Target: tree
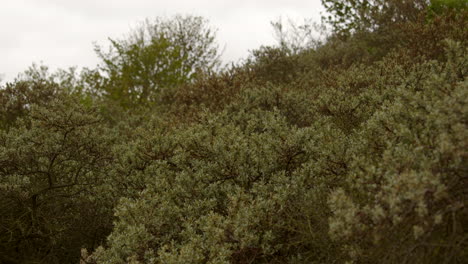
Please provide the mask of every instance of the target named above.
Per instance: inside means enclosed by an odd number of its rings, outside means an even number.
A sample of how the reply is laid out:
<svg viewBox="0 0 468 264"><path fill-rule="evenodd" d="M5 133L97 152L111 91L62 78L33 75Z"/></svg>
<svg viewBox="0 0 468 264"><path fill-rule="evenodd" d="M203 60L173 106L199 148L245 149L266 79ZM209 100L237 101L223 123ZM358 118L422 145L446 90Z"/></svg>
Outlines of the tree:
<svg viewBox="0 0 468 264"><path fill-rule="evenodd" d="M12 127L7 131L0 131L0 263L72 263L78 261L80 247L92 248L103 240L109 230L111 213L105 199L97 198L99 188L104 180L103 176L111 159L109 146L111 142L94 108L81 106L79 99L66 96L60 96L53 99L45 106L32 105L29 114L22 119L17 128Z"/></svg>
<svg viewBox="0 0 468 264"><path fill-rule="evenodd" d="M466 11L466 10L468 6L468 1L466 0L431 0L431 3L429 7L429 12L430 10L431 15L438 14L440 14L446 11L453 11L451 10L460 11Z"/></svg>
<svg viewBox="0 0 468 264"><path fill-rule="evenodd" d="M54 78L50 75L46 66L33 64L28 70L18 76L18 78L13 82L6 83L0 90L0 129L7 129L13 125L17 119L28 115L32 104L41 105L45 105L58 95L64 92L59 90L57 83L53 80Z"/></svg>
<svg viewBox="0 0 468 264"><path fill-rule="evenodd" d="M77 97L82 104L91 105L91 96L87 93L91 89L85 84L92 84L90 71L84 70L81 75L77 75L76 67L71 67L67 70L60 69L53 72L50 71L48 66L41 64L37 64L33 63L28 69L18 75L15 80L0 87L0 129L8 129L15 125L16 120L29 115L32 105L41 106L48 106L52 100L65 95L73 95Z"/></svg>
<svg viewBox="0 0 468 264"><path fill-rule="evenodd" d="M168 19L158 17L154 21L146 20L125 39L117 40L110 39L109 51L105 52L99 45L95 47L96 53L102 61L99 70L103 78L101 93L108 98L119 102L123 107L128 108L136 105L156 102L161 91L190 81L195 78L198 70L210 70L216 68L219 64L218 47L215 42L215 31L207 26L207 20L197 16L184 16L178 15Z"/></svg>
<svg viewBox="0 0 468 264"><path fill-rule="evenodd" d="M335 31L346 34L358 31L373 31L393 23L400 22L416 20L421 11L426 9L430 0L415 0L411 1L399 0L322 0L322 3L329 15L323 19L330 24Z"/></svg>

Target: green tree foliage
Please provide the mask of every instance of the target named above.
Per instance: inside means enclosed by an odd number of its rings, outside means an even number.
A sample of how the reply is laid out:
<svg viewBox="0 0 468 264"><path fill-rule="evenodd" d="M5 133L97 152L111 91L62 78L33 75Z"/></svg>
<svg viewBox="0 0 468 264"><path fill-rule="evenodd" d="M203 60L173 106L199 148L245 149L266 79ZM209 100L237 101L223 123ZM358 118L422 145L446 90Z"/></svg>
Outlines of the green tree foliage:
<svg viewBox="0 0 468 264"><path fill-rule="evenodd" d="M50 101L59 97L72 94L78 98L82 104L91 105L92 98L88 93L84 84L88 80L84 80L76 74L76 68L71 68L68 70L59 70L55 72L51 72L47 66L34 64L18 76L13 82L6 83L3 87L0 85L0 129L7 129L12 126L15 126L15 121L19 118L29 115L32 105L42 106L46 107Z"/></svg>
<svg viewBox="0 0 468 264"><path fill-rule="evenodd" d="M176 16L169 19L159 18L152 20L147 20L132 32L128 37L121 40L110 39L111 44L107 52L97 45L96 48L97 55L102 61L99 71L103 79L100 85L100 92L110 99L118 102L124 107L130 107L143 104L160 101L161 93L166 90L190 81L196 76L198 71L215 69L218 64L218 50L215 40L215 32L207 24L207 20L196 16Z"/></svg>
<svg viewBox="0 0 468 264"><path fill-rule="evenodd" d="M323 18L333 27L334 30L342 33L346 33L364 31L374 31L392 24L411 21L415 21L420 13L427 8L430 0L414 0L412 1L400 0L321 0L329 15Z"/></svg>
<svg viewBox="0 0 468 264"><path fill-rule="evenodd" d="M6 85L0 88L0 129L6 129L14 125L15 121L20 117L23 117L29 113L30 108L32 104L40 105L44 105L52 99L55 98L60 91L57 84L50 79L49 76L47 67L34 65L28 69L16 82L4 84Z"/></svg>
<svg viewBox="0 0 468 264"><path fill-rule="evenodd" d="M429 7L430 11L434 13L439 15L445 12L456 10L454 11L466 10L468 6L468 1L466 0L432 0L430 5Z"/></svg>
<svg viewBox="0 0 468 264"><path fill-rule="evenodd" d="M30 114L22 120L17 128L11 128L8 132L4 131L0 132L0 223L0 263L71 263L77 259L81 247L92 248L101 241L108 231L109 219L105 217L106 207L102 200L97 200L97 187L104 181L105 169L111 160L107 135L94 109L85 108L78 103L76 98L69 98L61 96L48 102L47 107L32 105Z"/></svg>
<svg viewBox="0 0 468 264"><path fill-rule="evenodd" d="M20 81L22 82L10 83L6 84L5 88L0 90L0 128L4 129L13 126L18 117L25 116L29 111L31 104L44 104L55 97L56 90L54 87L47 84L34 82Z"/></svg>

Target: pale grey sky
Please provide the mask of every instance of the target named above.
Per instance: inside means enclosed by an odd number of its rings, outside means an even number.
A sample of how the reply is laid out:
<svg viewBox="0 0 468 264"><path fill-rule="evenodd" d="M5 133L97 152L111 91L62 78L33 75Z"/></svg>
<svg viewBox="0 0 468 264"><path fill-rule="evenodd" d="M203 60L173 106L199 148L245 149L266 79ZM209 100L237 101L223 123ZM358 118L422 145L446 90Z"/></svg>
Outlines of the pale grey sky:
<svg viewBox="0 0 468 264"><path fill-rule="evenodd" d="M319 21L322 8L319 0L170 0L6 0L0 0L0 73L5 81L10 81L34 62L50 66L52 70L59 68L67 68L71 66L86 67L93 67L99 62L93 50L93 42L107 47L107 37L119 38L128 32L140 22L147 18L151 19L157 16L169 16L177 14L187 14L200 15L208 19L212 27L218 29L217 38L220 47L224 47L223 62L234 61L247 57L248 51L262 46L275 43L270 22L280 17L287 18L300 22L304 19Z"/></svg>

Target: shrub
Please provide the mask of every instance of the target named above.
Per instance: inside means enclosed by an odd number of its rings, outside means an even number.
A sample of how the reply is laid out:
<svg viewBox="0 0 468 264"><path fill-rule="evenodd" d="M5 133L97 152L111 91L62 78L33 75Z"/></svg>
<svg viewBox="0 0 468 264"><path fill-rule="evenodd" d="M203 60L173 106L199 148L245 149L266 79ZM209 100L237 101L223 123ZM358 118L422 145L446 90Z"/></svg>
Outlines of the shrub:
<svg viewBox="0 0 468 264"><path fill-rule="evenodd" d="M32 105L30 115L22 119L17 128L12 128L7 131L0 131L0 204L1 210L0 223L0 263L61 263L72 262L78 259L81 246L92 249L99 244L109 231L110 225L110 213L105 200L99 199L98 188L103 182L107 165L111 162L108 136L94 110L81 106L76 98L61 96L47 103L47 107Z"/></svg>

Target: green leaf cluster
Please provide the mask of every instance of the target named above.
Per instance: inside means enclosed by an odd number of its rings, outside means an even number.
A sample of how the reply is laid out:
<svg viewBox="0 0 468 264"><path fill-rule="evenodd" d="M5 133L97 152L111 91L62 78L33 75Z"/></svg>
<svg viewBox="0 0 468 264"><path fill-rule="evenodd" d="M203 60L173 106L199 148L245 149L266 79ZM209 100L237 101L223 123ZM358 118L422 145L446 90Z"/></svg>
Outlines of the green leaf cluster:
<svg viewBox="0 0 468 264"><path fill-rule="evenodd" d="M127 37L120 40L109 39L111 45L106 53L102 47L95 45L95 51L102 62L97 72L90 72L90 74L97 74L100 78L98 87L92 87L112 101L116 102L125 108L135 107L141 105L149 105L160 102L161 93L167 92L175 87L193 80L199 71L203 70L207 71L216 68L219 63L218 50L215 41L215 32L207 26L207 20L197 16L184 16L178 15L171 18L157 18L153 21L147 19Z"/></svg>

